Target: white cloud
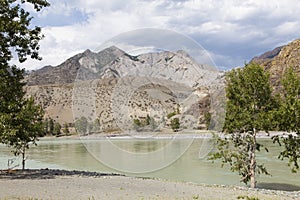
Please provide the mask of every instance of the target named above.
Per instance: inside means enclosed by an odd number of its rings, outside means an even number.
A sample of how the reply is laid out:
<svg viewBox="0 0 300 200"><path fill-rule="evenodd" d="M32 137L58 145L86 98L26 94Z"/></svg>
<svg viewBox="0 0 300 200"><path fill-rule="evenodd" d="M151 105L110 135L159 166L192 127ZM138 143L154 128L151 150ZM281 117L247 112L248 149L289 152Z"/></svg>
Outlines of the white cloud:
<svg viewBox="0 0 300 200"><path fill-rule="evenodd" d="M59 64L70 56L87 48L94 49L98 47L105 41L118 34L135 29L150 27L155 28L170 29L190 36L204 46L218 58L216 62L219 65L243 65L242 61L248 60L248 58L266 50L270 50L277 45L298 38L300 15L300 1L296 0L279 1L281 0L266 1L248 0L243 1L229 0L185 0L180 1L164 0L131 0L127 1L121 0L67 0L62 1L56 0L49 0L52 5L40 14L36 16L36 23L41 22L46 37L41 43L41 54L44 60L40 63L30 61L21 66L31 69L37 68L47 64L55 65Z"/></svg>
<svg viewBox="0 0 300 200"><path fill-rule="evenodd" d="M299 32L299 22L295 22L295 21L293 22L286 22L282 24L281 24L275 28L275 32L276 30L278 35L279 34L283 36L293 34L291 33Z"/></svg>

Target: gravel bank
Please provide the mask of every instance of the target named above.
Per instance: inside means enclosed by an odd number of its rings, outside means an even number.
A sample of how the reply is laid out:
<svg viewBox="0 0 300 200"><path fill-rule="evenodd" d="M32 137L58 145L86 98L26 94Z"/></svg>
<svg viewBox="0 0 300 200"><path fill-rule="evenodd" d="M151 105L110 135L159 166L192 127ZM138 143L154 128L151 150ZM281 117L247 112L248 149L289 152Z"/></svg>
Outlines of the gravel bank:
<svg viewBox="0 0 300 200"><path fill-rule="evenodd" d="M300 199L300 191L296 192L291 192L257 189L253 190L245 187L213 186L154 179L149 179L126 177L121 175L90 172L55 170L46 170L27 170L23 172L19 170L15 171L0 171L0 199L237 199L238 196L243 196L256 197L260 199L280 200L285 199Z"/></svg>

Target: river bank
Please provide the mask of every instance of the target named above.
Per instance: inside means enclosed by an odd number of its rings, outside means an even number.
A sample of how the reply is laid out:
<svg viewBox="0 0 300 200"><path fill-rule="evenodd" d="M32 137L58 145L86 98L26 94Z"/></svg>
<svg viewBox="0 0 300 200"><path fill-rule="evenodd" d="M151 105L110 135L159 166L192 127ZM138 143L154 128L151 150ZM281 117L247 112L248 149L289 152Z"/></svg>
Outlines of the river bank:
<svg viewBox="0 0 300 200"><path fill-rule="evenodd" d="M201 130L190 130L186 131L174 132L170 130L168 131L164 130L166 131L158 132L118 132L120 131L105 133L96 133L84 135L75 134L67 136L63 135L63 136L56 137L58 136L48 136L40 137L39 140L48 140L77 139L86 140L93 139L141 139L146 138L157 139L172 138L170 139L179 138L177 139L184 138L213 138L214 134L215 134L220 136L224 134L213 131ZM273 131L271 131L268 133L264 132L260 132L257 134L257 138L270 139L274 136L278 135L281 136L287 133L283 132Z"/></svg>
<svg viewBox="0 0 300 200"><path fill-rule="evenodd" d="M77 199L236 199L239 197L255 197L259 199L281 200L300 199L300 191L292 192L274 190L256 189L250 189L246 187L209 185L170 181L161 179L151 179L128 177L120 175L90 172L42 169L44 170L29 170L23 171L19 170L9 171L0 171L0 199Z"/></svg>

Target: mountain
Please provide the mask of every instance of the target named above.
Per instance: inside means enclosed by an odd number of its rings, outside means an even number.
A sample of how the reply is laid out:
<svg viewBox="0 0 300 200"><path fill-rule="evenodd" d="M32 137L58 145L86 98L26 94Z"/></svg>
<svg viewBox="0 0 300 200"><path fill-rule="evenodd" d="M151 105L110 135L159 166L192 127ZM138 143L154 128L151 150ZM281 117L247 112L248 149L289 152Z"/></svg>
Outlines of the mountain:
<svg viewBox="0 0 300 200"><path fill-rule="evenodd" d="M265 53L260 56L254 58L251 60L261 65L267 70L270 72L271 80L272 85L277 89L280 85L280 80L282 76L289 67L293 67L298 74L300 75L300 39L298 39L293 41L286 45L279 47L276 48L272 51Z"/></svg>
<svg viewBox="0 0 300 200"><path fill-rule="evenodd" d="M98 120L100 128L96 131L111 131L121 129L125 130L136 128L133 120L139 120L145 123L145 129L157 128L161 129L167 127L171 119L175 117L180 118L182 127L190 129L206 128L205 114L212 110L211 106L211 91L219 89L223 82L223 74L210 67L198 63L184 51L170 52L154 52L133 56L116 47L112 46L97 53L87 50L68 59L56 67L46 66L29 74L26 78L27 82L26 90L28 96L34 96L36 101L45 109L45 118L50 118L61 124L66 123L72 124L77 120L84 118L91 124ZM166 116L171 113L175 113L170 119ZM152 125L148 124L150 116Z"/></svg>
<svg viewBox="0 0 300 200"><path fill-rule="evenodd" d="M64 62L56 67L50 66L46 66L29 74L27 81L28 86L35 85L61 84L72 83L76 80L87 80L109 78L118 78L126 76L140 76L160 78L171 80L177 82L189 81L186 84L196 87L201 82L205 81L200 79L204 78L198 75L202 73L198 71L202 69L204 73L208 73L206 69L210 69L213 73L209 76L215 76L215 71L212 67L199 64L184 51L172 52L149 53L133 56L128 54L114 46L112 46L97 53L87 50L68 59Z"/></svg>
<svg viewBox="0 0 300 200"><path fill-rule="evenodd" d="M266 52L259 56L254 57L252 60L252 62L255 62L259 64L266 63L264 64L268 63L275 57L279 54L283 47L284 46L279 46L281 47L276 47L276 48L270 51Z"/></svg>
<svg viewBox="0 0 300 200"><path fill-rule="evenodd" d="M109 63L118 57L126 53L114 46L111 47L97 53L87 50L68 59L64 62L56 67L50 66L46 66L42 68L31 73L27 78L27 85L37 85L58 84L73 83L77 76L78 70L84 66L86 68L92 70L96 70Z"/></svg>

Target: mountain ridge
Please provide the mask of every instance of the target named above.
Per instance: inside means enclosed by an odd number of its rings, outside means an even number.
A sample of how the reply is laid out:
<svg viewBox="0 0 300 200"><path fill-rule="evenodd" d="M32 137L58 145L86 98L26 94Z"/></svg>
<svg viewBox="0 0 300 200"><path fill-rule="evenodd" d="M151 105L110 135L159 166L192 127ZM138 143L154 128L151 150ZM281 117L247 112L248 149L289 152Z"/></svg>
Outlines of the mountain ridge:
<svg viewBox="0 0 300 200"><path fill-rule="evenodd" d="M67 59L67 60L56 66L45 66L40 69L36 70L32 72L26 77L27 81L27 85L31 86L32 85L37 85L58 84L62 84L73 83L75 80L79 69L81 68L82 62L85 62L84 58L91 61L97 62L97 57L102 53L104 57L110 53L114 53L115 57L119 56L119 55L124 53L123 51L114 46L111 47L97 53L93 52L88 49L81 53L79 53ZM107 60L103 59L105 63L105 61Z"/></svg>
<svg viewBox="0 0 300 200"><path fill-rule="evenodd" d="M37 103L41 104L46 112L44 118L50 118L61 124L66 123L72 124L83 116L91 123L98 119L101 125L101 131L118 130L121 123L128 128L132 128L133 119L138 119L142 121L149 116L158 124L163 122L166 127L170 119L166 118L167 114L171 113L180 108L181 114L175 115L181 119L183 127L188 127L193 129L206 128L206 124L204 114L209 112L210 99L207 87L211 87L214 80L219 79L214 84L218 86L222 81L222 75L212 68L202 64L197 63L189 54L184 51L171 52L167 51L146 53L134 56L127 53L115 46L112 46L96 53L88 49L83 52L73 56L57 66L46 66L29 74L27 78L28 83L26 87L28 96L34 96ZM161 86L166 86L170 90L166 93L166 88ZM123 119L118 119L121 115ZM126 93L128 88L131 89Z"/></svg>
<svg viewBox="0 0 300 200"><path fill-rule="evenodd" d="M295 72L300 75L300 39L297 39L285 45L278 47L271 51L265 53L259 56L253 58L252 61L257 63L264 67L270 74L270 77L271 83L277 91L279 89L281 84L280 82L281 78L289 67L290 67L294 68ZM266 55L270 55L269 57Z"/></svg>
<svg viewBox="0 0 300 200"><path fill-rule="evenodd" d="M196 87L198 82L204 82L207 80L201 80L196 76L204 72L198 70L213 71L213 74L206 76L214 76L215 70L210 66L199 64L186 52L182 50L179 50L175 53L167 51L146 53L135 56L128 54L114 45L97 53L87 50L81 53L75 55L69 58L58 66L46 66L31 73L26 77L28 86L37 85L60 84L65 84L72 83L76 80L98 79L105 78L118 78L130 75L133 76L140 76L140 75L148 77L165 78L175 81L180 81L185 80L185 83Z"/></svg>

